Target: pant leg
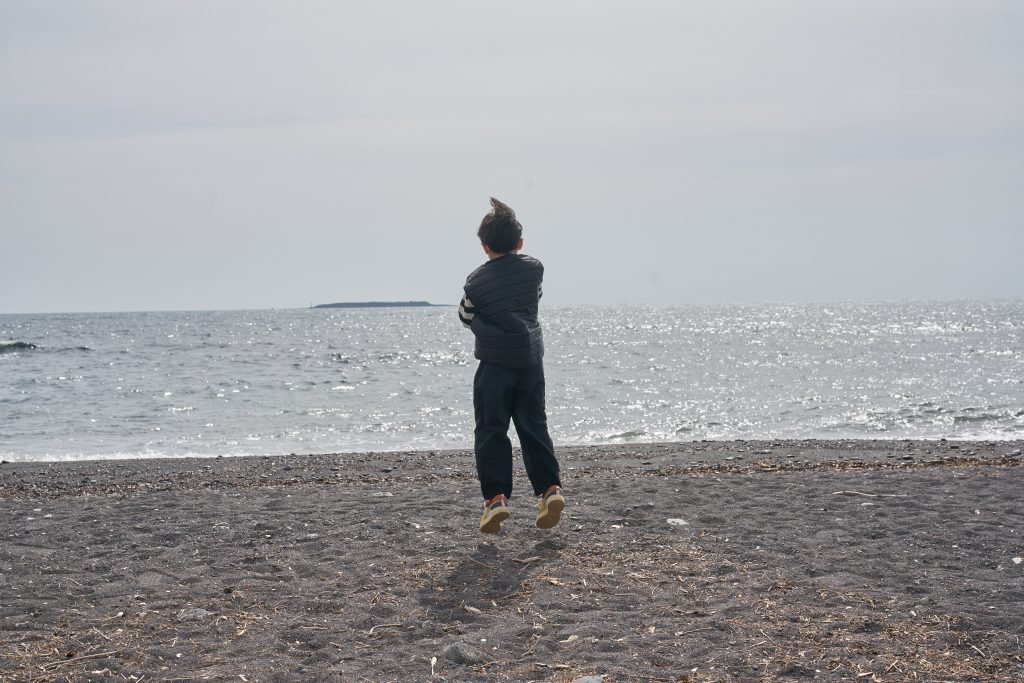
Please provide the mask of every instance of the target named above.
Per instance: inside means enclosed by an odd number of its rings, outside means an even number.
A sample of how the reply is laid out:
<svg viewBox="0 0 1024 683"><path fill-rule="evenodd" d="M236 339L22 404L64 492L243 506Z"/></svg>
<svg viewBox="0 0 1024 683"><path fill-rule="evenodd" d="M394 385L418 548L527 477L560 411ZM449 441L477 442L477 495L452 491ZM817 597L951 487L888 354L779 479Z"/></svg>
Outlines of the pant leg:
<svg viewBox="0 0 1024 683"><path fill-rule="evenodd" d="M480 362L474 380L474 409L476 421L474 447L477 470L483 496L487 500L500 493L511 498L513 479L513 454L508 432L518 377L517 371L487 363Z"/></svg>
<svg viewBox="0 0 1024 683"><path fill-rule="evenodd" d="M542 495L551 485L561 485L559 464L555 456L553 444L548 431L545 400L545 382L542 364L521 371L520 381L516 389L512 417L520 440L524 464L536 496Z"/></svg>

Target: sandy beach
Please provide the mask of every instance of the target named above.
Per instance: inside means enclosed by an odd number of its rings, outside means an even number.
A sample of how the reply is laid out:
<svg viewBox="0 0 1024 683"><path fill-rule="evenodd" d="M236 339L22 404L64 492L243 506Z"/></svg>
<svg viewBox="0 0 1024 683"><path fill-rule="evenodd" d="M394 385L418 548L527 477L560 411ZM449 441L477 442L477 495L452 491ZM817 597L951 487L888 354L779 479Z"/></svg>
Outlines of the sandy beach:
<svg viewBox="0 0 1024 683"><path fill-rule="evenodd" d="M568 505L562 525L548 532L533 527L535 506L519 463L511 519L497 537L478 533L479 497L471 452L461 451L0 465L0 681L332 680L365 681L637 681L1018 681L1024 679L1024 476L1022 442L796 441L788 442L712 442L560 448Z"/></svg>

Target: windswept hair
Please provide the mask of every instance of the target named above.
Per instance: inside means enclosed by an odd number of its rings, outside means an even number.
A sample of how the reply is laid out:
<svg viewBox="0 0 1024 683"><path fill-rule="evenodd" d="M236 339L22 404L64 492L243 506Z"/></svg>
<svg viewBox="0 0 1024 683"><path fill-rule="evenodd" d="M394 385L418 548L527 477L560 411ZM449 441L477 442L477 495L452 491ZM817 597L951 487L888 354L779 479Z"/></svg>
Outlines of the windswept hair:
<svg viewBox="0 0 1024 683"><path fill-rule="evenodd" d="M492 209L481 221L477 234L482 243L495 253L507 253L515 250L522 236L522 227L516 218L515 213L509 206L491 196L490 201Z"/></svg>

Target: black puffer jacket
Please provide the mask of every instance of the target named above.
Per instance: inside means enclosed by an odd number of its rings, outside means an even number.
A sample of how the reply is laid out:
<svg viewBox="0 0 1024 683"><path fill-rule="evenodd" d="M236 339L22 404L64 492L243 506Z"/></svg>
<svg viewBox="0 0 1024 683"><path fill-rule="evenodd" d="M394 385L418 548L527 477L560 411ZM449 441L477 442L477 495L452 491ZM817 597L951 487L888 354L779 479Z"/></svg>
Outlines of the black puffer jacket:
<svg viewBox="0 0 1024 683"><path fill-rule="evenodd" d="M468 277L465 286L465 296L459 311L462 322L471 328L475 337L475 357L483 361L514 368L526 368L541 363L544 351L542 333L537 317L544 268L540 261L532 257L519 254L510 254L487 262L475 270Z"/></svg>

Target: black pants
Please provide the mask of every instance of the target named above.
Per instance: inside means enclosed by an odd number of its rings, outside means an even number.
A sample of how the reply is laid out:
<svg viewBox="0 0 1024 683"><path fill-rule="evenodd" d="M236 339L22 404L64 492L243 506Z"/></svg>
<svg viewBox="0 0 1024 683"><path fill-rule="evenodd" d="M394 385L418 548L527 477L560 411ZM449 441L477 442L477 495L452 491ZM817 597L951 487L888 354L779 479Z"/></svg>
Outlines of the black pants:
<svg viewBox="0 0 1024 683"><path fill-rule="evenodd" d="M548 431L545 404L545 384L542 364L523 369L507 368L481 361L474 378L475 441L475 456L483 497L488 500L500 492L511 498L513 474L513 452L508 434L510 418L514 424L520 441L525 468L536 495L541 495L552 485L561 485L559 466Z"/></svg>

